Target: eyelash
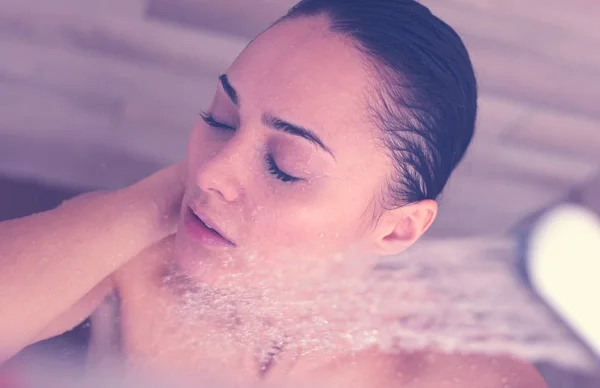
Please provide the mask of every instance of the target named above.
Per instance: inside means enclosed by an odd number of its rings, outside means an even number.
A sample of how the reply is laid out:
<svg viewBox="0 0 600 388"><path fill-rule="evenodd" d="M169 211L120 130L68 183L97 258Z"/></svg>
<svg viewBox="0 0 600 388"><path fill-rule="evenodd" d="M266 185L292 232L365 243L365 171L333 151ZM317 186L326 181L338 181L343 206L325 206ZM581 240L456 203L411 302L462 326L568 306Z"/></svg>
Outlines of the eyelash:
<svg viewBox="0 0 600 388"><path fill-rule="evenodd" d="M267 164L269 172L278 179L284 182L288 183L292 183L296 182L300 180L300 178L294 177L286 173L279 169L275 162L273 157L270 153L265 156L265 160Z"/></svg>
<svg viewBox="0 0 600 388"><path fill-rule="evenodd" d="M293 183L301 180L302 179L290 175L282 171L277 165L272 155L267 153L265 156L265 163L266 161L268 171L276 178L281 181L287 183ZM204 121L211 127L223 130L231 131L235 131L236 128L230 126L217 121L210 113L201 112L201 116Z"/></svg>
<svg viewBox="0 0 600 388"><path fill-rule="evenodd" d="M212 115L212 114L205 112L201 111L200 115L205 122L210 126L215 128L227 130L231 131L235 131L235 128L217 121Z"/></svg>

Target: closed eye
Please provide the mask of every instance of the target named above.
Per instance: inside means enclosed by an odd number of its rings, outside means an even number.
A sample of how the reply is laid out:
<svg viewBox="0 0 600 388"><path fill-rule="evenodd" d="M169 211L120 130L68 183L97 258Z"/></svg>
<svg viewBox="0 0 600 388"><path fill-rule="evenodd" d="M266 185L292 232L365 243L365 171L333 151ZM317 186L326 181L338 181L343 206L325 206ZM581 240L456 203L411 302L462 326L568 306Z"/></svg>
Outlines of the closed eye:
<svg viewBox="0 0 600 388"><path fill-rule="evenodd" d="M283 182L289 183L293 183L302 180L302 179L290 175L281 170L277 165L272 155L268 154L265 157L265 161L267 166L267 170L277 179ZM217 121L211 113L201 112L201 116L203 120L211 127L227 131L235 131L236 128L221 122Z"/></svg>
<svg viewBox="0 0 600 388"><path fill-rule="evenodd" d="M277 165L272 155L268 154L265 158L269 172L276 178L284 182L289 183L293 183L301 180L302 179L290 175L282 171Z"/></svg>
<svg viewBox="0 0 600 388"><path fill-rule="evenodd" d="M202 118L208 125L212 127L231 131L235 131L236 128L218 121L217 121L211 113L203 112L200 113L200 114Z"/></svg>

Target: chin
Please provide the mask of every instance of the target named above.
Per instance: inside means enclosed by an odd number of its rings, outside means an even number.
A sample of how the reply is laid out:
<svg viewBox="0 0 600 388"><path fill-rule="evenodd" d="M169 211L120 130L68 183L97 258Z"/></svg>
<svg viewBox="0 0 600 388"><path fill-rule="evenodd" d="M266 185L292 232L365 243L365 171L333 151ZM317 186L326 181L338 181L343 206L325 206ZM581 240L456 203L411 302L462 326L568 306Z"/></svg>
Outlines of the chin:
<svg viewBox="0 0 600 388"><path fill-rule="evenodd" d="M189 239L185 233L178 232L175 237L175 247L173 261L174 266L177 271L188 277L204 283L211 283L216 280L243 271L241 260L237 260L229 251L216 251L206 248L194 241Z"/></svg>

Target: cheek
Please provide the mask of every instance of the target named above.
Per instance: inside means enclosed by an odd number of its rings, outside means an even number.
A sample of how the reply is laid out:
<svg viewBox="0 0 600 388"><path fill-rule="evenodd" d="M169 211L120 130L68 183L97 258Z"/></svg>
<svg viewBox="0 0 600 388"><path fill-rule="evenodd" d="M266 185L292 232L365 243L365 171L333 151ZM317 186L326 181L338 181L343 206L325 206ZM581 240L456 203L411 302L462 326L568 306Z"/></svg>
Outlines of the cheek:
<svg viewBox="0 0 600 388"><path fill-rule="evenodd" d="M283 196L276 196L272 198L265 198L265 205L260 213L256 214L254 226L258 228L257 245L270 250L282 249L309 254L341 253L353 245L356 239L360 225L362 210L358 204L344 204L331 200L331 193L328 199L324 194L322 198L309 198L307 194L302 200L296 196L287 199Z"/></svg>

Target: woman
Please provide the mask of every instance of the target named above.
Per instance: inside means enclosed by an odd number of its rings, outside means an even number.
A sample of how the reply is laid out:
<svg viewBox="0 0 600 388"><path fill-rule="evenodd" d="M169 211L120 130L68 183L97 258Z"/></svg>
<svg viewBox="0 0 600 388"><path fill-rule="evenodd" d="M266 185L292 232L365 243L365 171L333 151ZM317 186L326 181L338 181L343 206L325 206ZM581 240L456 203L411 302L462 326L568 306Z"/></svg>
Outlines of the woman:
<svg viewBox="0 0 600 388"><path fill-rule="evenodd" d="M119 192L98 193L74 199L54 210L2 224L0 310L11 319L0 322L0 355L4 360L28 344L64 332L88 316L109 293L118 296L120 346L129 366L140 371L224 376L241 385L264 381L339 386L474 387L534 387L543 384L529 367L514 360L420 352L389 354L368 346L358 346L340 329L339 307L372 268L377 257L400 253L423 235L438 214L436 200L472 138L476 113L476 81L468 55L457 33L413 0L303 0L278 22L255 39L220 78L213 102L192 132L186 161ZM334 297L306 307L324 295ZM345 285L323 291L321 285Z"/></svg>

